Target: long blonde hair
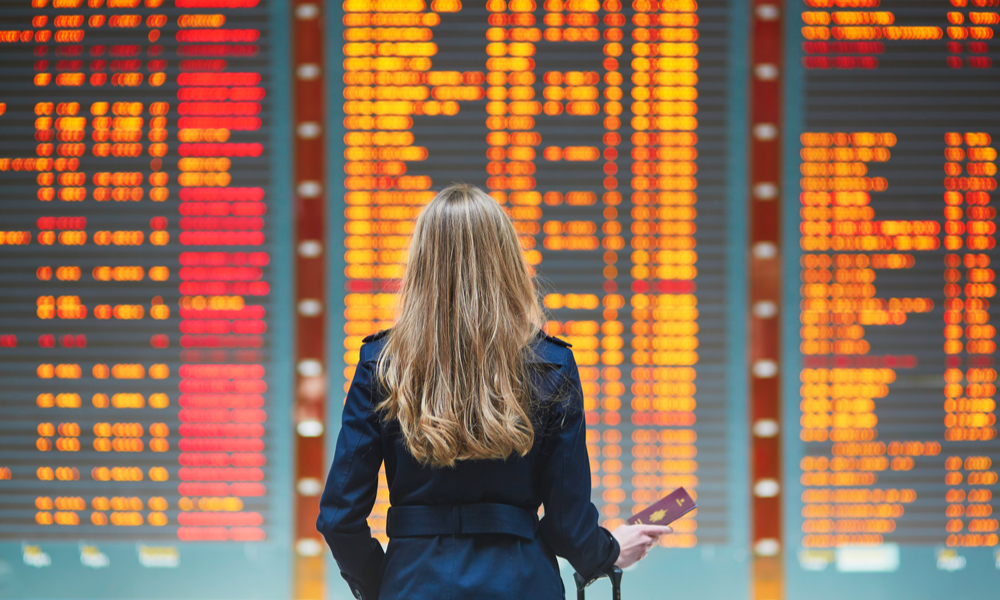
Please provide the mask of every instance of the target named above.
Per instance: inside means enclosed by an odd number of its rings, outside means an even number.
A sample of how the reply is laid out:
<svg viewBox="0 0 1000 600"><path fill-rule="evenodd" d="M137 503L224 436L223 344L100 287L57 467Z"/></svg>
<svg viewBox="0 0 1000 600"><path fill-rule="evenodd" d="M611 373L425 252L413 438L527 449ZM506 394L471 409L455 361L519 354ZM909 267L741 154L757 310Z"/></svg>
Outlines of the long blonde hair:
<svg viewBox="0 0 1000 600"><path fill-rule="evenodd" d="M377 364L377 377L388 393L378 407L387 419L397 420L407 448L419 462L433 466L453 466L458 459L505 459L515 452L524 457L534 444L532 388L525 363L525 350L542 323L543 315L514 225L494 199L472 185L453 185L442 190L422 211L416 222L403 278L397 320Z"/></svg>

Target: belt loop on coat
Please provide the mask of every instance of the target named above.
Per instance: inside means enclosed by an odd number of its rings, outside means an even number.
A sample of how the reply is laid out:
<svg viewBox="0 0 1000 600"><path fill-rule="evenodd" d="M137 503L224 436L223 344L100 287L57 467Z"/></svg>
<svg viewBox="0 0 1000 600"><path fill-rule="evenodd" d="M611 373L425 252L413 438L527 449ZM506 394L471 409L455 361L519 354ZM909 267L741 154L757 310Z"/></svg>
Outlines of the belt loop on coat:
<svg viewBox="0 0 1000 600"><path fill-rule="evenodd" d="M452 507L451 518L451 523L452 535L458 535L462 532L461 505L455 505Z"/></svg>

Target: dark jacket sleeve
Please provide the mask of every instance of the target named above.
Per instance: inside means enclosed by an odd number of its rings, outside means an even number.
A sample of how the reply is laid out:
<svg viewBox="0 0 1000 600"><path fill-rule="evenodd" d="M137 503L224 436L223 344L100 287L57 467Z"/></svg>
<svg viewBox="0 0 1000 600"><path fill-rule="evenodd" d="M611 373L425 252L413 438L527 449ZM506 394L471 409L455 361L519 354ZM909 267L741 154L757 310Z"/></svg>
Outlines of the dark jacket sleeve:
<svg viewBox="0 0 1000 600"><path fill-rule="evenodd" d="M618 543L609 532L598 524L599 513L591 500L591 476L587 449L582 389L576 364L571 354L568 363L561 368L563 400L555 411L556 422L551 425L545 441L546 462L541 479L544 508L544 516L540 523L540 534L557 555L565 557L581 576L588 581L600 576L608 570L618 558L620 550Z"/></svg>
<svg viewBox="0 0 1000 600"><path fill-rule="evenodd" d="M378 598L381 580L381 565L384 554L381 544L372 538L367 519L373 507L376 497L379 470L383 459L380 438L380 422L375 407L376 402L373 364L362 360L358 365L344 405L343 416L334 459L321 500L317 528L323 534L344 577L357 599L374 600Z"/></svg>

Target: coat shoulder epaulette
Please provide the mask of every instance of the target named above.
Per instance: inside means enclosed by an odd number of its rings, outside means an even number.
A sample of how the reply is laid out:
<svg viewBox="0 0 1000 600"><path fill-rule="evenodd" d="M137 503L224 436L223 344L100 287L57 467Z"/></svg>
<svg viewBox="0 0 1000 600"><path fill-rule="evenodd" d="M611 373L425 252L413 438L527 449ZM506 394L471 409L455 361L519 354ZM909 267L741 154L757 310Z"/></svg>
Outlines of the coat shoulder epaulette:
<svg viewBox="0 0 1000 600"><path fill-rule="evenodd" d="M549 341L559 346L566 348L571 348L572 344L562 339L546 334L543 336Z"/></svg>
<svg viewBox="0 0 1000 600"><path fill-rule="evenodd" d="M386 329L367 336L362 340L363 343L367 343L371 342L376 341L386 336L392 329Z"/></svg>
<svg viewBox="0 0 1000 600"><path fill-rule="evenodd" d="M534 363L546 363L552 365L565 365L571 354L571 344L561 339L548 335L543 331L539 329L536 335L537 342L533 345L533 350L529 356L528 361Z"/></svg>

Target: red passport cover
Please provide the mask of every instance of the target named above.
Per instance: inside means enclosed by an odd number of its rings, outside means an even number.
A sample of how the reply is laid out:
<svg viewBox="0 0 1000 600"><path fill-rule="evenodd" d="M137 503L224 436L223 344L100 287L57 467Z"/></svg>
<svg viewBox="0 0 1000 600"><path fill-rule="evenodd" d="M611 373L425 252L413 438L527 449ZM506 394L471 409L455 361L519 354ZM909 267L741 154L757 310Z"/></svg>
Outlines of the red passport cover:
<svg viewBox="0 0 1000 600"><path fill-rule="evenodd" d="M695 502L682 486L681 487L627 520L627 524L667 525L686 514L697 507Z"/></svg>

